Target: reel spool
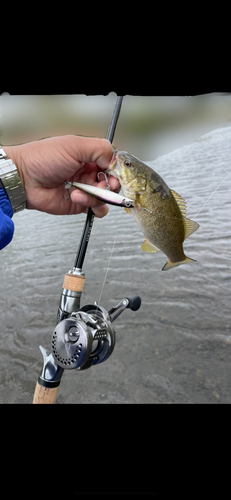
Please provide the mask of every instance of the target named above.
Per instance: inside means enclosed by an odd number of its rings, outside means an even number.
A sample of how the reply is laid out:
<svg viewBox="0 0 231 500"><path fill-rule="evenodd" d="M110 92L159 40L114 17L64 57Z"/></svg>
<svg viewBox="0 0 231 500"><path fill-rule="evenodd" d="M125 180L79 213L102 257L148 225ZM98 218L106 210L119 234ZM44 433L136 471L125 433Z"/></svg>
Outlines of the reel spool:
<svg viewBox="0 0 231 500"><path fill-rule="evenodd" d="M61 368L70 370L75 369L82 370L105 361L111 354L115 345L115 331L112 326L110 319L106 310L100 306L91 304L82 307L77 313L73 313L70 317L57 324L52 336L51 343L51 349L54 357L57 363Z"/></svg>

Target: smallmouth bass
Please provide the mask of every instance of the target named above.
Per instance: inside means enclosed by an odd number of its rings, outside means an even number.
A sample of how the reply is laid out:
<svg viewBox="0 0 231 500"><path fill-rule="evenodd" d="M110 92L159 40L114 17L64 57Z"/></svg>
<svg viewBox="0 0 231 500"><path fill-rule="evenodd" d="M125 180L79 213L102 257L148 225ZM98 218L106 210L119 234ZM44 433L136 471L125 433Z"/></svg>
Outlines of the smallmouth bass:
<svg viewBox="0 0 231 500"><path fill-rule="evenodd" d="M184 254L183 245L183 241L199 228L199 224L186 218L186 203L182 197L168 187L164 180L153 170L137 158L125 152L115 151L108 168L107 173L118 178L122 187L123 195L133 201L134 208L125 208L126 212L133 215L138 225L142 231L145 237L141 250L145 252L152 253L156 252L160 250L168 257L168 261L165 265L162 270L167 270L185 263L194 262L194 259L189 258Z"/></svg>

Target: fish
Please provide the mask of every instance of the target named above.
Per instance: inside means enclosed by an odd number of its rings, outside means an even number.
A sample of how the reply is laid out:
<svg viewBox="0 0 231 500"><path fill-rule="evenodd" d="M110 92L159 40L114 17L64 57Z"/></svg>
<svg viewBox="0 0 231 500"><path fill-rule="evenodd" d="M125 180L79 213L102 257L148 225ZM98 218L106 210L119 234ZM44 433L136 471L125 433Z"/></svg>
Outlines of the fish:
<svg viewBox="0 0 231 500"><path fill-rule="evenodd" d="M106 189L99 188L95 186L90 185L76 182L72 182L66 181L65 184L65 188L68 189L73 186L94 197L104 202L112 205L119 206L127 208L133 207L133 201L130 199L114 192L113 191L109 191Z"/></svg>
<svg viewBox="0 0 231 500"><path fill-rule="evenodd" d="M184 240L196 231L199 227L198 223L187 218L186 215L186 203L184 199L167 185L160 175L147 165L134 156L124 151L115 151L106 173L119 179L124 196L132 200L134 207L125 207L126 212L133 215L145 238L141 248L142 252L153 253L161 251L169 258L167 262L162 269L164 271L171 269L177 266L196 261L184 255L183 244Z"/></svg>

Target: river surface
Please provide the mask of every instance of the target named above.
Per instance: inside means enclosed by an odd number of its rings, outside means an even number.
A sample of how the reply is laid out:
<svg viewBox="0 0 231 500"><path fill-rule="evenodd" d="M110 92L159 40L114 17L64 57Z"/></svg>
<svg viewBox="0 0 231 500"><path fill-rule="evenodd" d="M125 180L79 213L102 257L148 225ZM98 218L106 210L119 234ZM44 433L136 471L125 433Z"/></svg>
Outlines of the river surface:
<svg viewBox="0 0 231 500"><path fill-rule="evenodd" d="M140 295L142 300L141 309L135 313L127 309L115 323L117 332L115 349L111 357L105 363L82 372L68 371L63 376L56 404L79 403L179 403L231 403L231 314L230 310L231 264L231 125L210 132L194 142L147 163L162 176L169 186L187 200L188 216L200 224L200 228L186 240L184 246L186 255L198 261L194 264L186 265L164 272L160 271L167 260L163 253L147 254L140 251L143 240L143 235L133 219L122 208L111 207L108 216L101 220L95 219L83 270L87 276L82 296L81 305L98 301L102 291L100 304L108 310L124 297ZM72 267L86 216L58 217L31 211L24 211L14 216L15 234L12 243L0 253L1 282L0 287L1 326L0 347L0 403L31 403L36 382L42 366L42 359L38 346L49 347L55 321L64 275ZM102 287L111 254L111 259L104 288Z"/></svg>

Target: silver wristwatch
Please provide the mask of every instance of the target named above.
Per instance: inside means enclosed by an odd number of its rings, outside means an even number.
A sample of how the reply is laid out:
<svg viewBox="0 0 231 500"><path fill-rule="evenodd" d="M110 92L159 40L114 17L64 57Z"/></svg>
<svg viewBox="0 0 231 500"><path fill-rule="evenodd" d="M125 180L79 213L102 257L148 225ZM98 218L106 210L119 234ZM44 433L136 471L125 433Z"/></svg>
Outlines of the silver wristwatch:
<svg viewBox="0 0 231 500"><path fill-rule="evenodd" d="M0 145L0 181L8 196L12 206L13 212L16 213L26 208L26 195L21 181L19 177L17 169L15 165L11 159L7 159L7 156L3 149L2 149Z"/></svg>

